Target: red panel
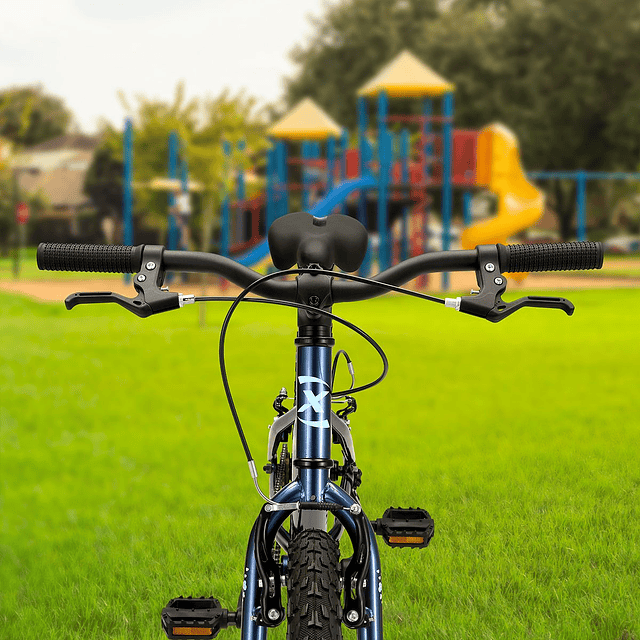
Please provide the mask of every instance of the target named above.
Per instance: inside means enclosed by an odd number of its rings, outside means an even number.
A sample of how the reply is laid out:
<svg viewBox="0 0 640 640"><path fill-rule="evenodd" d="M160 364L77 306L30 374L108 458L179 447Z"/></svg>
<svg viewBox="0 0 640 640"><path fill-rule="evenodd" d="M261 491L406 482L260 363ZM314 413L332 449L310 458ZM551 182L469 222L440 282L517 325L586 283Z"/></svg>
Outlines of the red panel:
<svg viewBox="0 0 640 640"><path fill-rule="evenodd" d="M442 183L442 136L439 134L430 134L420 139L414 148L420 161L410 164L410 179L412 184L421 185L425 184L425 164L428 169L428 176L426 180L429 186L436 186ZM430 157L425 157L424 148L430 145Z"/></svg>
<svg viewBox="0 0 640 640"><path fill-rule="evenodd" d="M453 184L463 186L472 186L476 184L476 157L478 132L474 130L454 130L453 143Z"/></svg>
<svg viewBox="0 0 640 640"><path fill-rule="evenodd" d="M359 177L360 173L360 162L359 151L356 149L352 149L346 151L346 175L347 179Z"/></svg>
<svg viewBox="0 0 640 640"><path fill-rule="evenodd" d="M395 161L392 166L391 171L391 181L394 185L401 181L402 173L402 165L401 161Z"/></svg>

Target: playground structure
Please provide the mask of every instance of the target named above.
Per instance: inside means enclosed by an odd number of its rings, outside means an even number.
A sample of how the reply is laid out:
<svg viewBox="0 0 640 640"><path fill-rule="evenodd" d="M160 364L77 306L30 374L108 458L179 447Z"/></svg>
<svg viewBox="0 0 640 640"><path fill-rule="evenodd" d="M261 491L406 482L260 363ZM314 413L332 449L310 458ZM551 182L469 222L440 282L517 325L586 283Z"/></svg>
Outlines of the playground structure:
<svg viewBox="0 0 640 640"><path fill-rule="evenodd" d="M493 125L480 131L454 129L454 86L405 50L359 90L357 143L349 148L349 135L309 98L304 99L267 131L274 144L266 155L266 191L247 200L243 172L238 170L235 192L224 199L220 251L250 266L266 259L269 251L263 236L274 220L295 208L311 211L315 199L338 189L331 202L334 209L358 218L370 232L370 245L361 272L368 273L374 260L380 270L388 268L394 260L424 253L429 243L429 214L436 201L440 203L442 231L436 245L443 250L450 248L452 239L452 214L454 190L462 190L465 227L461 240L463 248L491 242L500 242L534 224L543 213L544 199L542 192L528 181L522 169L515 135L502 125ZM470 207L472 191L480 188L489 189L497 195L497 215L472 226ZM420 115L390 113L391 100L398 98L420 100ZM398 246L393 250L391 224L399 219L401 231ZM448 275L443 273L443 287L448 287ZM372 103L375 107L375 117L370 114Z"/></svg>
<svg viewBox="0 0 640 640"><path fill-rule="evenodd" d="M577 185L577 239L586 240L586 180L603 179L640 179L639 173L569 172L523 172L516 135L502 124L492 124L480 130L454 129L454 86L407 51L403 51L357 92L358 129L352 136L309 98L305 98L267 130L273 146L267 151L265 169L244 170L234 166L232 158L246 149L243 141L223 144L233 185L223 201L218 253L232 257L247 266L268 268L270 257L265 235L274 220L294 210L308 210L318 217L336 211L358 218L370 232L369 249L359 272L369 274L375 261L380 271L403 259L434 249L449 249L458 238L462 248L474 248L477 244L500 243L536 224L544 210L544 193L530 181L551 178L574 179ZM168 192L169 216L167 248L178 248L176 195L192 192L185 155L179 151L180 142L174 132L169 138L168 181L161 187ZM124 214L124 244L133 244L131 212L132 125L127 120L124 136ZM471 211L472 194L478 190L488 190L496 196L496 214L474 223ZM454 192L461 192L464 230L457 239L452 224ZM418 100L420 114L392 113L393 99ZM431 213L440 206L440 228ZM448 288L448 274L442 274L442 288ZM325 200L321 211L313 206L320 198ZM249 184L253 183L253 193L248 196Z"/></svg>

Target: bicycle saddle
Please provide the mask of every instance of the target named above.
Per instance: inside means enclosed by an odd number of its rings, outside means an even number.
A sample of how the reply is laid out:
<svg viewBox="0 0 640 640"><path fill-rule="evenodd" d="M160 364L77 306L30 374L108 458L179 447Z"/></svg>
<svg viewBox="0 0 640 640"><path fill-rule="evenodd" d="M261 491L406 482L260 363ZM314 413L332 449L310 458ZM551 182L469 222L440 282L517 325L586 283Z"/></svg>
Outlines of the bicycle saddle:
<svg viewBox="0 0 640 640"><path fill-rule="evenodd" d="M301 269L315 263L324 269L331 270L335 264L342 270L348 272L356 271L362 263L367 249L368 235L364 226L356 219L340 214L331 214L325 217L317 218L306 212L288 214L274 221L268 232L268 243L274 266L280 270L289 269L296 263Z"/></svg>

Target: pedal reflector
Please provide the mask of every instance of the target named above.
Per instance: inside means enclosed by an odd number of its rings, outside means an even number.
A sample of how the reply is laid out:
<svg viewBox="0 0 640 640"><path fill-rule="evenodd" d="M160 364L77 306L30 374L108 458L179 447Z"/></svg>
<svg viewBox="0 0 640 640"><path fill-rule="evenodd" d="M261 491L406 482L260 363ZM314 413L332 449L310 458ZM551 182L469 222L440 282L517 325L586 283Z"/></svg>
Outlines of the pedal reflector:
<svg viewBox="0 0 640 640"><path fill-rule="evenodd" d="M412 537L404 536L406 537L396 536L389 536L389 543L404 544L420 544L420 545L424 543L424 537Z"/></svg>
<svg viewBox="0 0 640 640"><path fill-rule="evenodd" d="M173 634L176 636L213 636L213 628L197 627L173 627Z"/></svg>
<svg viewBox="0 0 640 640"><path fill-rule="evenodd" d="M434 521L426 510L417 508L390 508L385 511L383 517L371 522L373 528L376 534L382 536L388 546L395 547L422 548L427 546L434 533Z"/></svg>

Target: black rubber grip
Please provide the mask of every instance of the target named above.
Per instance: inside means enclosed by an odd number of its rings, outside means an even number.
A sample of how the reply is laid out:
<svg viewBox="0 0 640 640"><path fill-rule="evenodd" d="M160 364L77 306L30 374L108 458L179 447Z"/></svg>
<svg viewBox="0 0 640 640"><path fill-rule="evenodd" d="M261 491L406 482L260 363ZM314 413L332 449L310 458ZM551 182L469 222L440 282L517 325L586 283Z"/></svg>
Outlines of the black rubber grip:
<svg viewBox="0 0 640 640"><path fill-rule="evenodd" d="M37 250L37 265L40 270L120 273L137 273L141 269L143 245L133 246L81 244L49 243L41 243Z"/></svg>
<svg viewBox="0 0 640 640"><path fill-rule="evenodd" d="M550 243L532 244L498 245L500 260L500 268L503 273L516 272L530 272L598 269L602 267L604 254L602 242L572 242L554 244Z"/></svg>

